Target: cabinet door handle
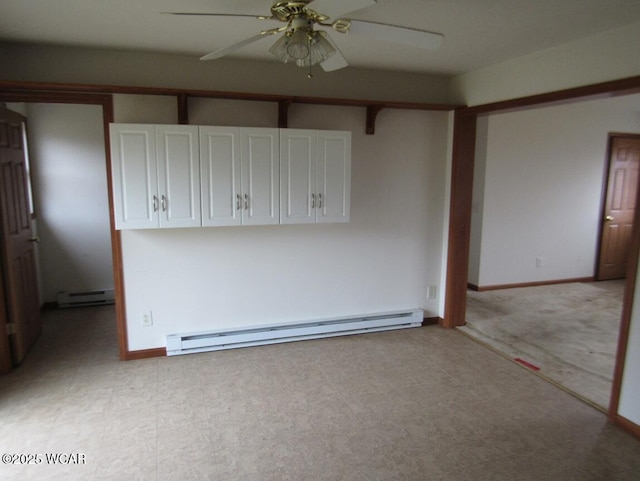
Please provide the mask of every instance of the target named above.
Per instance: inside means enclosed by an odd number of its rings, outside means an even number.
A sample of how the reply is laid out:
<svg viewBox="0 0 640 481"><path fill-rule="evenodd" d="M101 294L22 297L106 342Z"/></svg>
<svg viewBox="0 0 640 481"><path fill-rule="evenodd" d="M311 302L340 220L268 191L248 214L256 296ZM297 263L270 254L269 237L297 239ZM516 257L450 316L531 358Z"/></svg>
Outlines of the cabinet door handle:
<svg viewBox="0 0 640 481"><path fill-rule="evenodd" d="M312 209L315 209L316 205L316 199L315 194L312 193L311 195L312 201Z"/></svg>
<svg viewBox="0 0 640 481"><path fill-rule="evenodd" d="M240 194L236 194L236 210L240 210L241 209L241 205L242 199Z"/></svg>
<svg viewBox="0 0 640 481"><path fill-rule="evenodd" d="M247 210L248 210L249 206L248 194L244 194L244 209Z"/></svg>
<svg viewBox="0 0 640 481"><path fill-rule="evenodd" d="M318 195L318 208L322 208L322 195L320 192Z"/></svg>
<svg viewBox="0 0 640 481"><path fill-rule="evenodd" d="M162 210L164 213L167 209L167 202L168 200L166 196L164 195L162 195L162 203L161 201L162 206Z"/></svg>
<svg viewBox="0 0 640 481"><path fill-rule="evenodd" d="M158 211L159 205L158 197L155 195L153 195L153 211L156 212Z"/></svg>

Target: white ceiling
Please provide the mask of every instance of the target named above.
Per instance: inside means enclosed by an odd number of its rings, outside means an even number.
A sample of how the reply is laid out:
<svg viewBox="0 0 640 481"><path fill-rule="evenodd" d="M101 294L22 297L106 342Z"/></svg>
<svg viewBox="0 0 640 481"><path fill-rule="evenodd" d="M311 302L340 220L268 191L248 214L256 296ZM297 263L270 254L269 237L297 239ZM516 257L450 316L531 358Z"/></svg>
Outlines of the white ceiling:
<svg viewBox="0 0 640 481"><path fill-rule="evenodd" d="M332 37L352 67L371 68L452 75L476 69L601 32L640 21L640 0L378 0L376 5L350 13L349 18L387 23L442 33L445 37L443 45L435 51L403 47L376 40L367 41L362 38L331 32ZM196 59L204 54L252 36L264 29L281 25L276 22L247 18L193 17L162 15L165 11L225 13L268 15L272 1L265 0L0 0L0 41L57 44L188 54ZM267 51L276 37L265 38L238 51L229 57L275 61Z"/></svg>

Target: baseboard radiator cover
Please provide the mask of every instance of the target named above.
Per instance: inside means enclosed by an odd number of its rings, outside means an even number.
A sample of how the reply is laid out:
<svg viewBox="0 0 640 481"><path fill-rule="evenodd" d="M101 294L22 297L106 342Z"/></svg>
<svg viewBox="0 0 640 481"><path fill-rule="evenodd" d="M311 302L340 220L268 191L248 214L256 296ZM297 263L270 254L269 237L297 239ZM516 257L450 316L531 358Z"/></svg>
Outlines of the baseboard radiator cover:
<svg viewBox="0 0 640 481"><path fill-rule="evenodd" d="M389 312L347 317L326 319L287 324L254 326L238 329L226 329L215 331L191 333L173 334L167 335L167 355L169 356L246 347L331 337L410 328L421 327L424 315L423 310L419 309Z"/></svg>
<svg viewBox="0 0 640 481"><path fill-rule="evenodd" d="M58 308L64 308L113 304L115 301L114 289L106 289L102 290L72 291L59 291L56 295L57 304Z"/></svg>

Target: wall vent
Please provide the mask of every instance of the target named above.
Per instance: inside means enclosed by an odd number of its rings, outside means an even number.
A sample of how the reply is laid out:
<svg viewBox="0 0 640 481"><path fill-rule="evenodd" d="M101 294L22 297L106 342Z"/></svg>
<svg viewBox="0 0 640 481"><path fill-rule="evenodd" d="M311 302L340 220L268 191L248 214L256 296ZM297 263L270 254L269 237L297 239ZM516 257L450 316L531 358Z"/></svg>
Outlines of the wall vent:
<svg viewBox="0 0 640 481"><path fill-rule="evenodd" d="M61 291L57 293L57 306L60 308L64 308L113 304L115 301L114 289L107 289L105 290L73 291Z"/></svg>
<svg viewBox="0 0 640 481"><path fill-rule="evenodd" d="M228 329L215 331L175 334L167 335L167 356L193 353L296 341L363 333L418 327L422 325L424 313L420 308L415 310L389 312L348 317L319 320L277 325L265 325L248 327L240 329Z"/></svg>

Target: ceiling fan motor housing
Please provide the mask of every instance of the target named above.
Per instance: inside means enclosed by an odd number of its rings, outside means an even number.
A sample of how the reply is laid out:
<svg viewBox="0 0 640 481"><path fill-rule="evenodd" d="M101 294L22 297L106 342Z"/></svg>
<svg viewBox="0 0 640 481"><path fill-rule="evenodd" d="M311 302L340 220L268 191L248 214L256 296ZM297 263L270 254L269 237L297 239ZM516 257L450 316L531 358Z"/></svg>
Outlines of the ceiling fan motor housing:
<svg viewBox="0 0 640 481"><path fill-rule="evenodd" d="M304 17L311 22L324 21L328 20L329 17L318 13L306 8L311 1L312 0L300 0L296 1L284 1L276 2L272 5L271 10L272 16L283 22L288 22L297 17Z"/></svg>

